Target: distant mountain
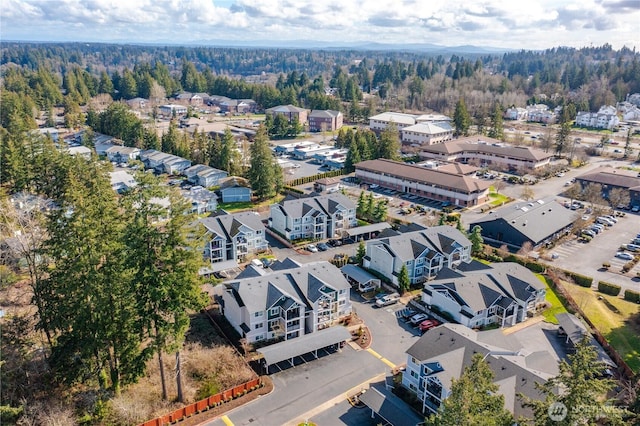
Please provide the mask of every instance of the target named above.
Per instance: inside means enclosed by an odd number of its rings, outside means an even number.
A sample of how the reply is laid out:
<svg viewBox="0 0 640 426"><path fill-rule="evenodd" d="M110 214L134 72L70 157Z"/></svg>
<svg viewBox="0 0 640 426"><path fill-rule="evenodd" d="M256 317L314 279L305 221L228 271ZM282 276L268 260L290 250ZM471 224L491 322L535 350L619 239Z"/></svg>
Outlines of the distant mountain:
<svg viewBox="0 0 640 426"><path fill-rule="evenodd" d="M480 55L489 54L501 54L507 52L514 51L514 49L510 49L487 46L482 47L470 45L456 46L445 46L427 43L413 43L401 44L397 43L355 42L320 41L312 40L257 40L249 41L227 40L204 40L199 42L182 43L183 45L194 46L246 47L306 49L347 50L390 51L404 51L448 54L455 53ZM166 44L175 44L175 40ZM144 43L147 44L156 44L154 43ZM165 44L160 41L156 42Z"/></svg>

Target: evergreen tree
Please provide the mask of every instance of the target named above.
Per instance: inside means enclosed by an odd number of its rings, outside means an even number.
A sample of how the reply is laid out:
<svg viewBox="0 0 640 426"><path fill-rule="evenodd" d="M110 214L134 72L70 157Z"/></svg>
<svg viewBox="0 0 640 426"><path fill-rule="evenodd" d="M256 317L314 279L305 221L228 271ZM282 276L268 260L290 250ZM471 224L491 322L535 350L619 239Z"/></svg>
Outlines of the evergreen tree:
<svg viewBox="0 0 640 426"><path fill-rule="evenodd" d="M363 219L369 221L371 218L374 206L374 202L373 193L369 192L366 197L365 200L365 208L364 215Z"/></svg>
<svg viewBox="0 0 640 426"><path fill-rule="evenodd" d="M471 365L467 366L459 379L453 379L449 396L444 400L437 414L430 416L425 423L432 426L471 425L496 426L511 426L514 422L513 416L504 408L504 395L497 394L499 386L493 383L494 375L489 366L485 361L482 354L478 353L473 356Z"/></svg>
<svg viewBox="0 0 640 426"><path fill-rule="evenodd" d="M488 135L489 137L501 140L504 140L503 114L502 110L499 104L495 104L493 114L491 118L491 128Z"/></svg>
<svg viewBox="0 0 640 426"><path fill-rule="evenodd" d="M366 255L366 247L363 241L360 241L357 249L356 256L357 261L358 265L362 266L363 264L363 260Z"/></svg>
<svg viewBox="0 0 640 426"><path fill-rule="evenodd" d="M482 252L483 245L484 241L482 235L482 229L479 225L473 226L473 228L469 238L472 244L472 252L477 254Z"/></svg>
<svg viewBox="0 0 640 426"><path fill-rule="evenodd" d="M534 417L533 422L536 426L549 426L553 425L564 426L580 424L598 424L621 425L626 424L622 420L623 409L608 410L612 405L613 401L605 399L607 392L611 390L615 384L613 380L600 378L606 366L599 361L595 348L591 345L587 335L576 346L575 353L569 355L567 360L561 360L559 364L559 375L548 380L542 385L535 383L544 398L531 399L523 395L519 395L527 407L533 408ZM565 416L562 420L552 420L549 415L551 406L566 409Z"/></svg>
<svg viewBox="0 0 640 426"><path fill-rule="evenodd" d="M408 272L408 270L405 264L403 262L398 278L398 283L401 295L402 294L408 292L410 289L410 280Z"/></svg>
<svg viewBox="0 0 640 426"><path fill-rule="evenodd" d="M177 352L181 346L189 323L189 313L204 307L206 300L200 288L201 283L198 275L201 259L199 252L204 243L189 237L191 235L203 235L192 227L193 216L187 214L189 207L182 196L162 185L156 177L145 173L139 173L137 177L138 185L123 196L123 208L129 215L124 234L124 240L126 244L126 265L133 275L132 284L136 302L136 310L145 326L144 332L158 358L161 380L163 399L167 399L166 381L162 356L163 352ZM170 207L164 207L153 199L169 197ZM168 218L159 224L159 218Z"/></svg>
<svg viewBox="0 0 640 426"><path fill-rule="evenodd" d="M356 214L358 218L364 218L366 212L366 208L365 191L361 191L358 199L356 211Z"/></svg>
<svg viewBox="0 0 640 426"><path fill-rule="evenodd" d="M258 130L250 150L251 158L251 167L247 174L255 195L261 200L270 198L276 195L276 169L274 165L276 162L269 147L266 129L261 125ZM282 173L279 167L277 172Z"/></svg>
<svg viewBox="0 0 640 426"><path fill-rule="evenodd" d="M376 202L372 212L371 217L373 221L379 223L385 221L387 217L387 202L383 200Z"/></svg>
<svg viewBox="0 0 640 426"><path fill-rule="evenodd" d="M568 143L571 131L571 126L570 122L566 122L561 125L560 129L556 135L556 139L555 150L557 155L561 154L567 150L567 143Z"/></svg>
<svg viewBox="0 0 640 426"><path fill-rule="evenodd" d="M391 124L380 134L378 149L377 158L383 158L387 159L396 160L400 158L400 146L399 133L395 125Z"/></svg>
<svg viewBox="0 0 640 426"><path fill-rule="evenodd" d="M456 131L456 135L469 136L469 129L471 125L471 118L468 112L464 99L460 98L456 104L453 120L455 127Z"/></svg>

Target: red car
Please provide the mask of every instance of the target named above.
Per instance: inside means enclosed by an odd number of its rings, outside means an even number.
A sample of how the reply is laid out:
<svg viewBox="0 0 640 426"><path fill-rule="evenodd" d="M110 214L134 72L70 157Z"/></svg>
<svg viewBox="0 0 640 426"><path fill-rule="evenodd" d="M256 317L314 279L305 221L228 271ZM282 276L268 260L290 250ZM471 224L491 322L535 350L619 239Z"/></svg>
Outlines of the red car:
<svg viewBox="0 0 640 426"><path fill-rule="evenodd" d="M440 325L440 322L436 320L429 319L420 323L419 326L420 331L423 333L427 331Z"/></svg>

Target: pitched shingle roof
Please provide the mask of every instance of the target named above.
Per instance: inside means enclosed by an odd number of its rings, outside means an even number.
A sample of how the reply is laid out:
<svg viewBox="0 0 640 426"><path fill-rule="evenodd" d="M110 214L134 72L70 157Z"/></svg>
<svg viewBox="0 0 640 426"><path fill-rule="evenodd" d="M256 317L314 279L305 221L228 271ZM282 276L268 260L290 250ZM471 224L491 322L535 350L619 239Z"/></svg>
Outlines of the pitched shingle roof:
<svg viewBox="0 0 640 426"><path fill-rule="evenodd" d="M356 170L363 170L386 175L406 180L418 182L443 188L453 189L458 192L467 193L471 193L482 192L491 186L490 182L470 177L436 169L429 169L416 165L411 165L395 161L382 159L364 161L356 164Z"/></svg>
<svg viewBox="0 0 640 426"><path fill-rule="evenodd" d="M471 137L456 139L439 144L429 145L421 149L426 152L451 155L466 152L476 152L497 155L517 159L531 161L540 161L551 157L554 155L535 148L516 146L506 146L499 140L486 137L469 136Z"/></svg>

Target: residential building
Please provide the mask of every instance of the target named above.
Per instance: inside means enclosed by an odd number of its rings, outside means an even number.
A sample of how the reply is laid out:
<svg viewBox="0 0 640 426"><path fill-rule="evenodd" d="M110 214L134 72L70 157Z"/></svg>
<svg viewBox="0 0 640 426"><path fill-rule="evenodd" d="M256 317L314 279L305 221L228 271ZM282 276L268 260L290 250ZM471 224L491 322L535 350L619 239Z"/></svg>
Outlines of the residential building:
<svg viewBox="0 0 640 426"><path fill-rule="evenodd" d="M220 170L206 165L198 164L185 169L183 174L186 176L188 181L206 188L219 185L222 179L226 178L229 174L226 171Z"/></svg>
<svg viewBox="0 0 640 426"><path fill-rule="evenodd" d="M191 166L191 161L174 155L161 152L156 150L151 149L149 150L141 151L139 157L145 166L145 168L152 169L159 173L165 173L172 174L181 173Z"/></svg>
<svg viewBox="0 0 640 426"><path fill-rule="evenodd" d="M146 108L149 101L149 100L139 97L137 97L126 101L127 105L132 109L136 110L140 110Z"/></svg>
<svg viewBox="0 0 640 426"><path fill-rule="evenodd" d="M252 113L256 111L257 105L255 101L251 99L230 99L226 100L219 102L220 111L226 113L237 114L241 114Z"/></svg>
<svg viewBox="0 0 640 426"><path fill-rule="evenodd" d="M429 122L420 122L420 123L402 128L400 131L401 139L402 144L413 146L431 145L441 143L452 139L453 135L453 129L449 123L450 122L439 122L435 123Z"/></svg>
<svg viewBox="0 0 640 426"><path fill-rule="evenodd" d="M206 228L207 242L204 249L204 259L212 263L235 260L241 263L247 261L247 256L267 250L268 246L265 236L265 228L258 214L254 212L244 212L231 214L221 211L216 215L198 220Z"/></svg>
<svg viewBox="0 0 640 426"><path fill-rule="evenodd" d="M419 154L421 158L450 162L475 163L481 167L496 167L508 169L514 171L522 169L535 169L544 167L550 164L553 154L536 148L521 146L510 146L496 139L483 136L471 136L452 140L439 144L423 146Z"/></svg>
<svg viewBox="0 0 640 426"><path fill-rule="evenodd" d="M90 159L93 152L91 149L85 146L79 145L81 146L70 146L63 149L63 151L72 156L78 156L82 157L86 159Z"/></svg>
<svg viewBox="0 0 640 426"><path fill-rule="evenodd" d="M314 110L308 115L309 125L309 131L313 132L328 131L335 131L341 128L343 124L343 115L340 111L326 110Z"/></svg>
<svg viewBox="0 0 640 426"><path fill-rule="evenodd" d="M274 118L278 115L282 115L290 122L297 118L298 122L304 125L308 123L308 110L291 105L281 105L275 107L269 108L265 110L266 115Z"/></svg>
<svg viewBox="0 0 640 426"><path fill-rule="evenodd" d="M402 385L416 396L422 405L422 410L425 415L436 413L445 399L450 395L453 382L461 377L465 368L471 365L474 355L482 353L494 375L493 381L498 387L498 393L504 396L505 408L517 418L522 417L531 418L533 414L530 408L524 406L518 395L524 395L533 399L539 399L543 397L537 387L558 374L558 359L547 350L539 350L534 352L522 350L522 345L514 334L505 335L499 330L477 332L459 324L445 324L428 331L406 351L407 355L406 368L402 375Z"/></svg>
<svg viewBox="0 0 640 426"><path fill-rule="evenodd" d="M635 94L628 95L626 101L639 107L640 107L640 93L633 93Z"/></svg>
<svg viewBox="0 0 640 426"><path fill-rule="evenodd" d="M136 186L137 184L134 177L129 173L122 170L117 171L109 172L110 177L110 181L112 189L118 193L122 193Z"/></svg>
<svg viewBox="0 0 640 426"><path fill-rule="evenodd" d="M366 242L366 255L363 261L363 266L380 274L388 279L394 285L398 286L398 278L403 265L406 267L411 284L420 283L434 278L440 270L446 267L452 269L457 268L462 262L471 262L471 242L457 229L447 225L443 225L405 233L389 230L384 230L379 238Z"/></svg>
<svg viewBox="0 0 640 426"><path fill-rule="evenodd" d="M458 269L443 268L432 281L426 282L422 294L422 301L428 306L436 306L440 312L448 312L454 321L471 328L475 328L495 324L501 327L512 326L532 316L545 301L545 285L528 269L517 263L511 262L488 265L475 261L460 264Z"/></svg>
<svg viewBox="0 0 640 426"><path fill-rule="evenodd" d="M527 121L532 122L538 122L548 124L556 123L555 122L558 114L556 110L549 110L548 106L544 104L537 104L533 105L527 106Z"/></svg>
<svg viewBox="0 0 640 426"><path fill-rule="evenodd" d="M305 238L319 240L336 237L341 237L343 232L349 228L357 226L356 211L356 204L345 195L338 193L297 199L285 200L278 204L271 204L269 222L269 227L291 241Z"/></svg>
<svg viewBox="0 0 640 426"><path fill-rule="evenodd" d="M222 294L224 315L237 332L249 343L266 340L291 340L326 328L338 324L340 319L350 314L352 310L350 299L350 285L335 266L325 261L301 264L289 259L272 265L270 273L250 266L255 272L250 276L225 283Z"/></svg>
<svg viewBox="0 0 640 426"><path fill-rule="evenodd" d="M167 104L159 106L159 111L161 115L168 118L170 117L183 115L187 113L187 107L182 105L172 104Z"/></svg>
<svg viewBox="0 0 640 426"><path fill-rule="evenodd" d="M419 165L412 165L401 162L383 159L364 161L356 164L356 176L361 182L369 185L374 184L397 191L411 194L464 207L473 206L487 202L490 183L464 174L459 174L454 171L426 168Z"/></svg>
<svg viewBox="0 0 640 426"><path fill-rule="evenodd" d="M617 109L613 106L602 106L597 113L593 113L586 111L582 111L578 112L575 121L575 126L606 129L611 130L620 123L619 119L617 116Z"/></svg>
<svg viewBox="0 0 640 426"><path fill-rule="evenodd" d="M183 196L191 205L191 213L199 214L212 213L217 210L217 196L214 192L202 187L198 185L186 190L181 191Z"/></svg>
<svg viewBox="0 0 640 426"><path fill-rule="evenodd" d="M583 192L589 184L595 184L601 185L603 198L609 199L609 192L613 189L618 188L628 192L630 200L630 206L640 206L640 177L637 172L620 169L614 169L610 167L601 167L587 173L576 177L576 181L581 187Z"/></svg>
<svg viewBox="0 0 640 426"><path fill-rule="evenodd" d="M129 147L117 145L113 145L105 150L105 153L109 161L116 163L126 163L130 160L135 160L139 158L141 150L135 147Z"/></svg>
<svg viewBox="0 0 640 426"><path fill-rule="evenodd" d="M250 202L252 198L252 191L248 180L240 177L233 176L222 180L220 183L220 193L222 198L222 202L226 203L237 202Z"/></svg>
<svg viewBox="0 0 640 426"><path fill-rule="evenodd" d="M527 109L518 107L511 107L506 110L504 114L504 118L510 120L522 120L526 121L528 117L528 113Z"/></svg>
<svg viewBox="0 0 640 426"><path fill-rule="evenodd" d="M566 234L574 224L577 214L573 211L564 207L552 199L546 199L529 202L522 202L511 204L495 210L491 210L488 214L470 224L469 229L480 226L482 235L486 243L496 246L506 245L513 249L518 249L528 243L533 247L537 247L553 241Z"/></svg>

